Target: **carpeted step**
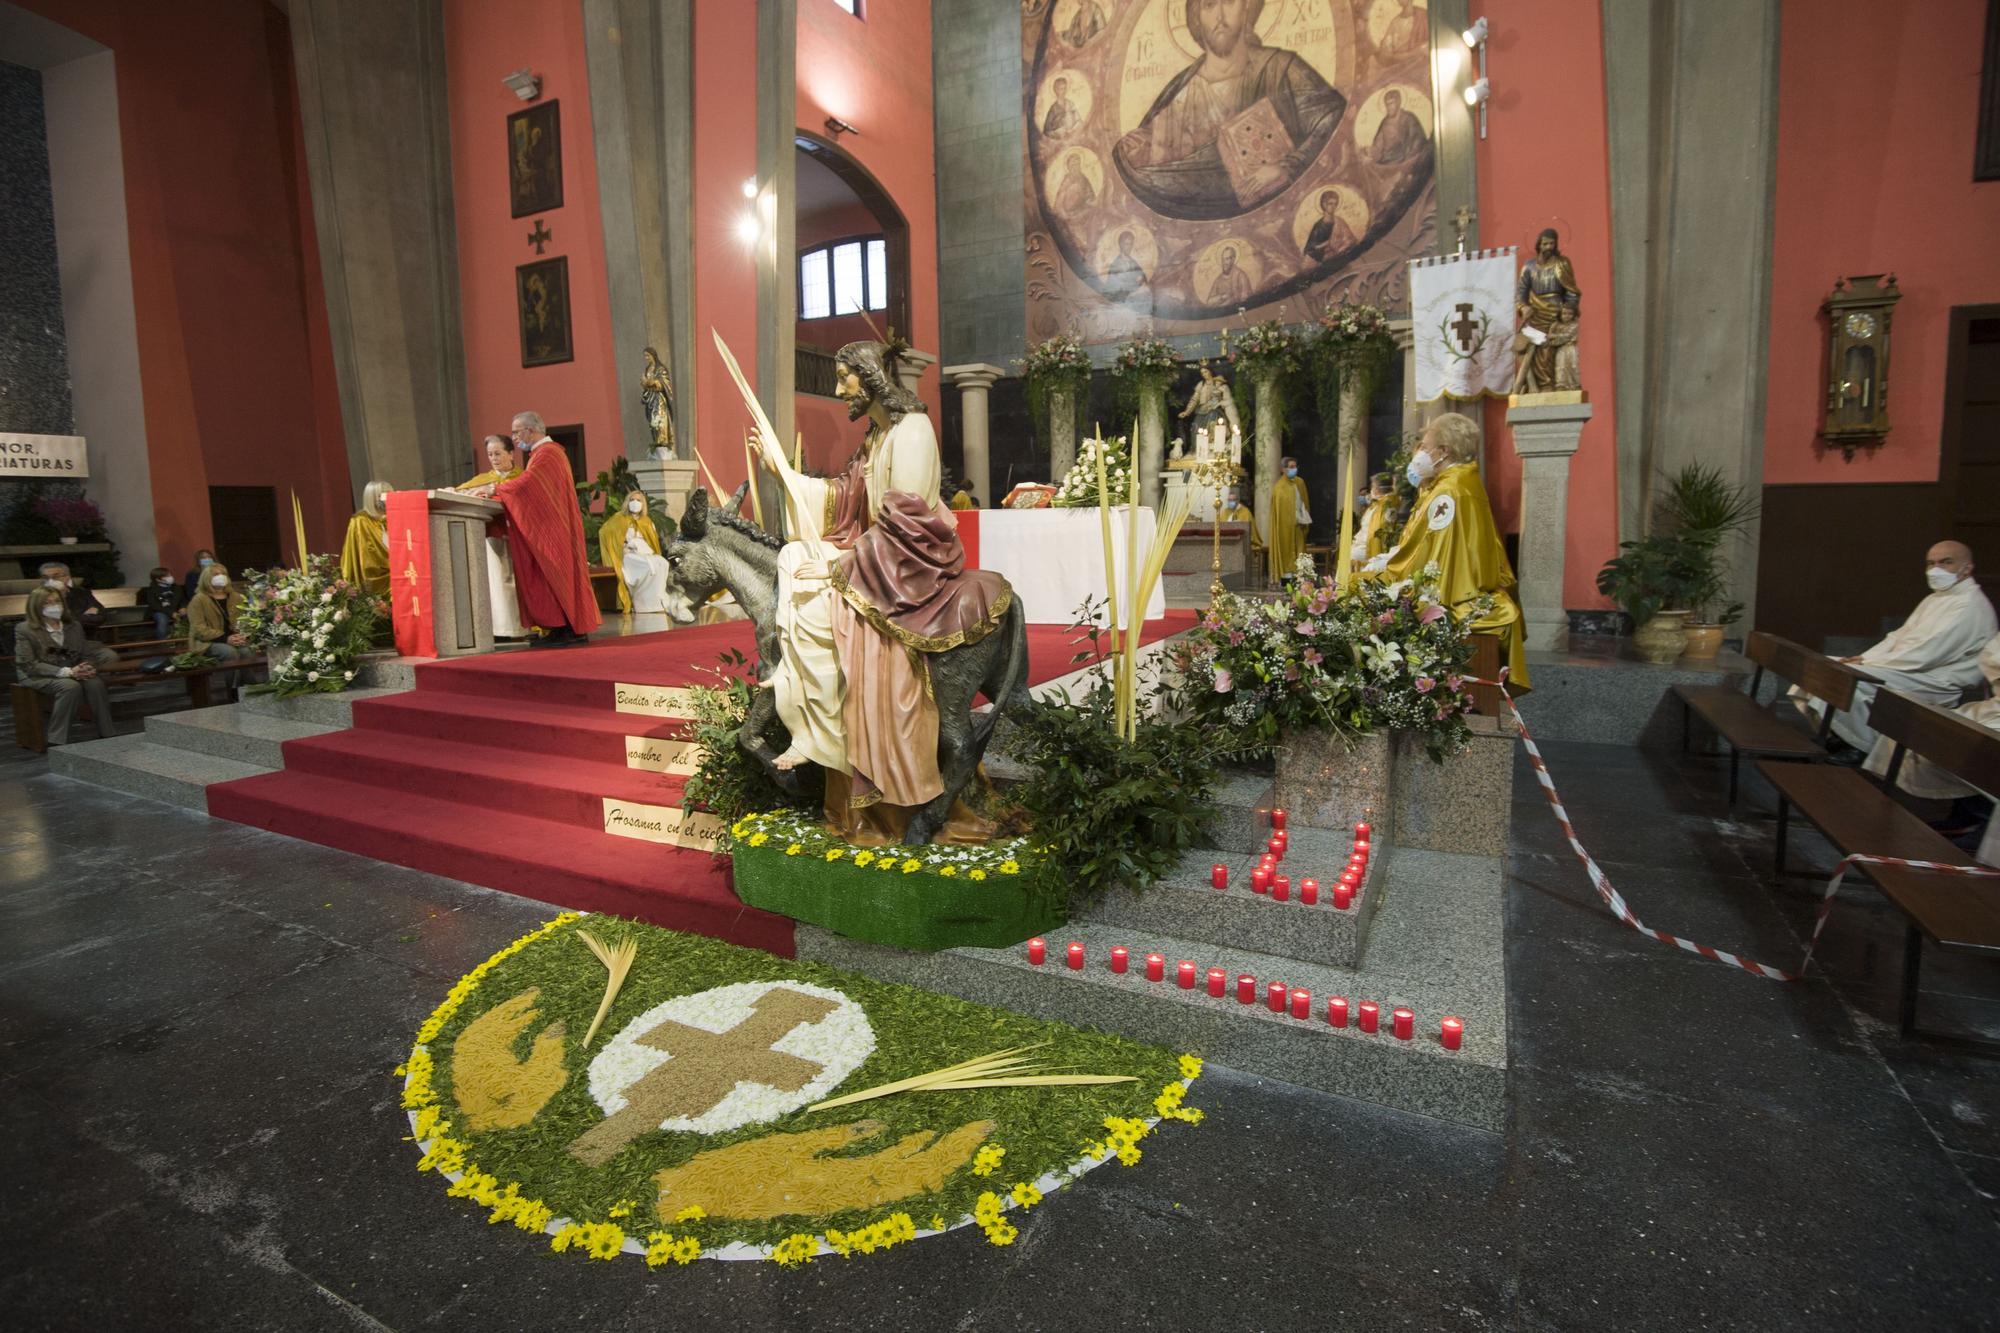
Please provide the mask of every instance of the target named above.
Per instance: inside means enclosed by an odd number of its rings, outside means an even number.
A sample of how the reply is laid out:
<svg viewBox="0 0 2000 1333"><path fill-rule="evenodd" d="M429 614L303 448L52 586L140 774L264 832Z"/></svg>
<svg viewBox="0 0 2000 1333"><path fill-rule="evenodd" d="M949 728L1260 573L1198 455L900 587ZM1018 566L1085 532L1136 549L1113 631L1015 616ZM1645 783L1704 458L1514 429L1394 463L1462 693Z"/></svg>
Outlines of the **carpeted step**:
<svg viewBox="0 0 2000 1333"><path fill-rule="evenodd" d="M612 764L440 740L416 742L393 732L355 729L285 743L285 769L367 785L379 798L416 794L460 805L459 821L512 817L516 812L555 824L602 832L607 801L679 807L685 779Z"/></svg>
<svg viewBox="0 0 2000 1333"><path fill-rule="evenodd" d="M615 688L619 683L670 687L715 683L714 669L724 651L733 650L754 658L754 632L746 621L594 641L586 647L535 649L503 654L489 654L425 664L415 670L417 691L480 696L612 711L616 709Z"/></svg>
<svg viewBox="0 0 2000 1333"><path fill-rule="evenodd" d="M731 889L727 862L704 852L630 840L525 815L494 799L478 807L290 769L209 787L209 814L395 864L503 890L567 908L632 917L669 928L704 934L789 957L794 953L790 920L743 906Z"/></svg>
<svg viewBox="0 0 2000 1333"><path fill-rule="evenodd" d="M359 730L391 733L408 738L448 741L621 765L627 763L628 738L672 739L686 728L683 720L536 701L420 690L355 704L353 725Z"/></svg>

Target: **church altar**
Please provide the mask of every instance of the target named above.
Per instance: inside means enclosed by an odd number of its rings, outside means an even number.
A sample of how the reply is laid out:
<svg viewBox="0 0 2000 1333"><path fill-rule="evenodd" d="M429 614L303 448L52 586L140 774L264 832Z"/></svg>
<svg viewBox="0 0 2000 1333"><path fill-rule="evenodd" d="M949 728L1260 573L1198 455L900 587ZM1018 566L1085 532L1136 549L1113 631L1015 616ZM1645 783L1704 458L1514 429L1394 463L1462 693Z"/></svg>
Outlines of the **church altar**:
<svg viewBox="0 0 2000 1333"><path fill-rule="evenodd" d="M1025 510L954 510L968 567L991 570L1005 576L1026 609L1029 624L1071 624L1086 598L1105 599L1103 536L1097 509L1047 509ZM1112 515L1114 566L1121 596L1126 585L1128 540L1125 511L1116 509ZM1157 517L1151 509L1140 507L1136 545L1142 559L1153 543ZM1156 582L1142 619L1159 619L1165 612L1164 580ZM1105 623L1101 608L1097 620Z"/></svg>

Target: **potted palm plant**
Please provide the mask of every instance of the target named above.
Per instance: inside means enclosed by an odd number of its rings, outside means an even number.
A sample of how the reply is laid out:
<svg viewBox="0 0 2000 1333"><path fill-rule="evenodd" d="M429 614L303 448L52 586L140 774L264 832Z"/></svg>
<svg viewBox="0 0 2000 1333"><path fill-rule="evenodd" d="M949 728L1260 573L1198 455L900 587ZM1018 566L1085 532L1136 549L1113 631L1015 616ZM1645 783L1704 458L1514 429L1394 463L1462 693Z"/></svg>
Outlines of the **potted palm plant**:
<svg viewBox="0 0 2000 1333"><path fill-rule="evenodd" d="M1599 591L1612 599L1634 620L1634 646L1645 661L1663 664L1676 660L1688 645L1684 623L1702 588L1703 555L1690 541L1678 535L1658 534L1622 544L1620 554L1607 562L1596 577Z"/></svg>
<svg viewBox="0 0 2000 1333"><path fill-rule="evenodd" d="M1757 505L1744 486L1727 481L1719 468L1689 463L1670 479L1659 503L1659 517L1664 528L1683 541L1695 583L1688 593L1691 613L1686 623L1688 639L1685 655L1692 660L1711 661L1718 653L1726 628L1742 616L1742 602L1727 600L1731 586L1730 565L1723 551L1724 540L1742 532L1757 515Z"/></svg>

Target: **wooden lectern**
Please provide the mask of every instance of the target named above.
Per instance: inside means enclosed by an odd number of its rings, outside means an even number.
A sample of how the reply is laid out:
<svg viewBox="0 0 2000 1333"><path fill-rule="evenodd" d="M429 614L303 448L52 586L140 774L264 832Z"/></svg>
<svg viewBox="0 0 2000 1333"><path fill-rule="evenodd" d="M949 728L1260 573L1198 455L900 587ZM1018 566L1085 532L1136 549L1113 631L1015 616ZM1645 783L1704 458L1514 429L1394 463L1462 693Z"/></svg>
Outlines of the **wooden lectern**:
<svg viewBox="0 0 2000 1333"><path fill-rule="evenodd" d="M499 502L450 490L391 492L385 499L391 577L390 594L396 648L403 656L444 658L485 653L494 650L493 621L487 570L487 524L505 512Z"/></svg>

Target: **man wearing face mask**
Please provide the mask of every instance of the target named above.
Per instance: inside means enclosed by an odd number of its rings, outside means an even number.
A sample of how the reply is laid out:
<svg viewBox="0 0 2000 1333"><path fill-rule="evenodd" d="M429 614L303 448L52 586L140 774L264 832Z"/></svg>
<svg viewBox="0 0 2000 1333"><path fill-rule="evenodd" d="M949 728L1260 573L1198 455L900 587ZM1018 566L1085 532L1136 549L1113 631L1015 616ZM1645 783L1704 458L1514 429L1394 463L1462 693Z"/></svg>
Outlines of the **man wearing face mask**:
<svg viewBox="0 0 2000 1333"><path fill-rule="evenodd" d="M1946 540L1933 545L1926 555L1925 576L1930 590L1904 624L1859 655L1842 659L1881 681L1883 685L1920 701L1947 708L1957 705L1963 692L1981 682L1978 655L1997 630L1994 606L1972 578L1974 565L1971 550L1961 542ZM1879 736L1867 723L1877 686L1858 684L1851 707L1835 715L1832 729L1843 741L1865 753L1874 746Z"/></svg>
<svg viewBox="0 0 2000 1333"><path fill-rule="evenodd" d="M1274 484L1271 497L1270 556L1272 581L1280 583L1296 574L1295 565L1304 551L1311 522L1305 483L1299 475L1296 458L1286 457L1280 460L1280 475Z"/></svg>
<svg viewBox="0 0 2000 1333"><path fill-rule="evenodd" d="M210 564L204 572L202 588L188 605L190 651L203 652L221 662L232 662L254 656L254 651L239 627L244 601L242 594L233 587L229 571L221 564ZM218 683L224 691L235 688L238 672L230 671L219 674Z"/></svg>
<svg viewBox="0 0 2000 1333"><path fill-rule="evenodd" d="M148 585L141 594L140 603L151 616L155 639L164 639L168 636L173 620L186 603L180 588L167 568L163 566L152 569Z"/></svg>
<svg viewBox="0 0 2000 1333"><path fill-rule="evenodd" d="M600 562L617 572L620 609L624 612L655 613L664 612L664 588L669 568L661 554L660 540L643 491L634 490L627 496L619 512L606 520L599 534Z"/></svg>
<svg viewBox="0 0 2000 1333"><path fill-rule="evenodd" d="M564 647L584 644L601 622L590 580L588 558L570 463L562 447L549 434L540 414L524 410L511 421L512 440L529 458L521 476L480 487L471 493L497 498L505 509L505 522L522 619L548 631L533 647Z"/></svg>
<svg viewBox="0 0 2000 1333"><path fill-rule="evenodd" d="M27 597L25 619L15 627L14 654L17 681L54 700L46 735L49 745L66 744L79 703L87 701L100 737L117 735L101 671L118 664L115 652L85 638L82 627L68 613L61 590L43 586Z"/></svg>
<svg viewBox="0 0 2000 1333"><path fill-rule="evenodd" d="M44 581L42 586L62 592L69 615L86 629L93 629L101 625L106 610L81 580L73 576L68 566L59 562L48 562L40 566L39 572Z"/></svg>
<svg viewBox="0 0 2000 1333"><path fill-rule="evenodd" d="M1519 695L1529 687L1520 609L1514 593L1517 579L1506 557L1476 462L1481 432L1469 417L1449 412L1429 424L1407 467L1407 477L1418 491L1396 547L1366 562L1362 575L1393 584L1416 579L1432 563L1440 569L1439 599L1461 620L1470 615L1478 598L1491 597L1492 610L1469 623L1469 629L1502 637L1510 690Z"/></svg>

